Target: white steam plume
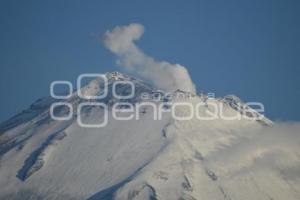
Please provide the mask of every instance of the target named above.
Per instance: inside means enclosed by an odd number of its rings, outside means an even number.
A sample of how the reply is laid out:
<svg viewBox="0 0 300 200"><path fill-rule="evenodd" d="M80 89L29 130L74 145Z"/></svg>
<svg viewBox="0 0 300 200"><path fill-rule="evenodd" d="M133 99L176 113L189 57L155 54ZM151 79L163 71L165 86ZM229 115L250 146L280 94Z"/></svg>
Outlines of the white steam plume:
<svg viewBox="0 0 300 200"><path fill-rule="evenodd" d="M153 58L147 55L136 46L134 42L135 41L140 39L144 32L144 28L143 25L134 23L127 26L119 26L115 27L112 31L108 31L105 33L104 42L105 46L112 52L118 56L118 65L125 67L130 70L136 73L142 77L148 79L153 82L154 85L160 89L163 89L167 91L173 91L178 89L194 93L196 92L195 87L185 67L178 64L171 64L165 61L157 61Z"/></svg>

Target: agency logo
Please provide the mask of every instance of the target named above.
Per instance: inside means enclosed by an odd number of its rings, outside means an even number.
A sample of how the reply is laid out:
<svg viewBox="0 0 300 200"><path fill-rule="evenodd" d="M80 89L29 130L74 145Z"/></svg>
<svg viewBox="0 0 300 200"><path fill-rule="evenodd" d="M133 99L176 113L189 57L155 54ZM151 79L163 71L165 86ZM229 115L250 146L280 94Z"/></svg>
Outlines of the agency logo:
<svg viewBox="0 0 300 200"><path fill-rule="evenodd" d="M114 80L110 88L105 74L98 74L90 73L86 74L81 74L77 79L77 92L72 92L74 91L72 83L68 81L53 81L50 86L50 91L51 97L59 101L53 103L50 108L50 114L53 120L63 121L73 119L76 115L76 120L81 127L96 128L104 127L108 124L109 112L114 120L124 121L129 120L140 120L141 113L145 112L145 108L151 108L153 115L153 120L162 120L163 113L169 113L174 120L185 121L194 119L201 120L239 120L243 119L252 120L263 120L264 105L259 102L254 102L242 103L238 101L231 100L217 99L214 93L210 93L197 95L183 92L165 92L159 90L150 94L144 92L138 95L141 101L134 102L126 101L137 97L135 85L132 81ZM91 108L96 108L101 111L101 122L87 123L85 119L86 115L84 111ZM55 93L56 87L67 87L67 93L63 95ZM109 98L119 100L109 106L101 100L107 98L110 93ZM85 87L82 81L86 79L98 80L93 84L89 83ZM118 91L119 86L126 86L126 94ZM75 104L72 102L72 98L79 98L85 100ZM191 101L192 98L197 99L197 101ZM231 109L232 113L227 111ZM101 86L98 85L101 81Z"/></svg>

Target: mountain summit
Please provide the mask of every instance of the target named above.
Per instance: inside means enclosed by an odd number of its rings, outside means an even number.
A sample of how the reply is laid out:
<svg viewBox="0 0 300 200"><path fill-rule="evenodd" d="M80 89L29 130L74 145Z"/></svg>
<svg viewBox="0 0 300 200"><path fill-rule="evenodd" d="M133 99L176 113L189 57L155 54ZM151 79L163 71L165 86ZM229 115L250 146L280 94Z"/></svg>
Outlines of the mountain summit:
<svg viewBox="0 0 300 200"><path fill-rule="evenodd" d="M278 153L281 143L263 142L271 138L272 122L242 102L238 97L231 95L221 98L214 98L204 95L197 95L178 90L171 93L164 92L139 79L118 72L106 73L108 91L104 98L98 99L90 98L103 94L105 82L97 77L81 88L77 88L83 96L78 95L78 91L74 91L68 99L60 100L48 97L37 100L27 109L0 125L0 199L65 199L136 200L161 200L244 199L300 199L300 185L299 176L291 176L298 173L299 156L296 148L286 149ZM66 120L56 120L51 117L51 104L60 102L70 104L74 113ZM59 106L54 111L55 116L62 117L68 115L70 108ZM95 125L105 120L107 112L107 124L102 127L83 127L78 122L78 117L82 123ZM211 115L216 107L222 109L222 113L227 119ZM118 107L118 114L123 120L115 117L112 111ZM98 107L98 102L108 106L106 112L103 107ZM129 96L123 99L114 95L113 90L120 96ZM130 95L133 87L128 82L134 84L134 95ZM172 108L177 102L177 109L172 113ZM197 110L193 111L188 108L189 104ZM196 114L203 116L200 121ZM256 120L248 119L255 116ZM79 109L83 104L87 106ZM176 119L172 114L176 113Z"/></svg>

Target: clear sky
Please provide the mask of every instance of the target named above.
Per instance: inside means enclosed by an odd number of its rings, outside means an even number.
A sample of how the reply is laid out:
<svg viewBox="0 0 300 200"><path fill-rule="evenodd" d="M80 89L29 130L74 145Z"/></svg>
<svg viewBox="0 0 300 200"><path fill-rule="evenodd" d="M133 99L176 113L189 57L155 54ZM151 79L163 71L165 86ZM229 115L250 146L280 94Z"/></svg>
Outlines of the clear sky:
<svg viewBox="0 0 300 200"><path fill-rule="evenodd" d="M93 73L120 70L115 64L115 58L101 43L101 35L107 30L119 25L126 25L134 22L144 24L146 31L138 44L146 53L159 60L165 60L172 63L178 63L187 67L196 86L198 91L215 92L218 97L228 94L235 94L245 101L260 101L265 105L267 116L274 120L295 121L300 121L299 107L300 91L300 1L296 0L218 0L173 0L169 1L157 0L145 1L85 0L53 0L49 1L31 0L26 1L2 0L0 4L0 82L1 99L0 110L0 122L26 108L38 98L49 95L49 85L54 80L68 80L75 82L77 76L81 73Z"/></svg>

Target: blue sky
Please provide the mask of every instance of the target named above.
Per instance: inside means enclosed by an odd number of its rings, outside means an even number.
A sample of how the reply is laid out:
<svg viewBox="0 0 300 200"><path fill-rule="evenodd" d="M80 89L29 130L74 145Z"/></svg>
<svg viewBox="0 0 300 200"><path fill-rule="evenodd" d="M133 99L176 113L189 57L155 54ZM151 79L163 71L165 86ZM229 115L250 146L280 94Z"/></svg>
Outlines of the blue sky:
<svg viewBox="0 0 300 200"><path fill-rule="evenodd" d="M91 0L87 1L44 1L32 0L26 1L4 0L0 2L0 19L1 23L0 40L0 87L1 93L0 122L19 112L40 97L49 95L49 85L54 80L68 80L75 82L77 76L82 73L94 73L121 70L115 64L115 57L101 44L101 35L107 30L119 25L126 25L133 22L143 24L145 28L145 34L137 43L145 52L158 60L163 60L173 63L178 63L187 67L196 86L198 91L215 92L218 97L228 94L235 94L246 101L260 101L266 106L266 115L274 120L295 121L300 119L299 111L300 87L300 42L299 38L300 34L300 2L296 0L277 1L259 0L247 1L219 0L208 1L194 0L184 1L180 0L164 1L159 0L147 1L95 1Z"/></svg>

